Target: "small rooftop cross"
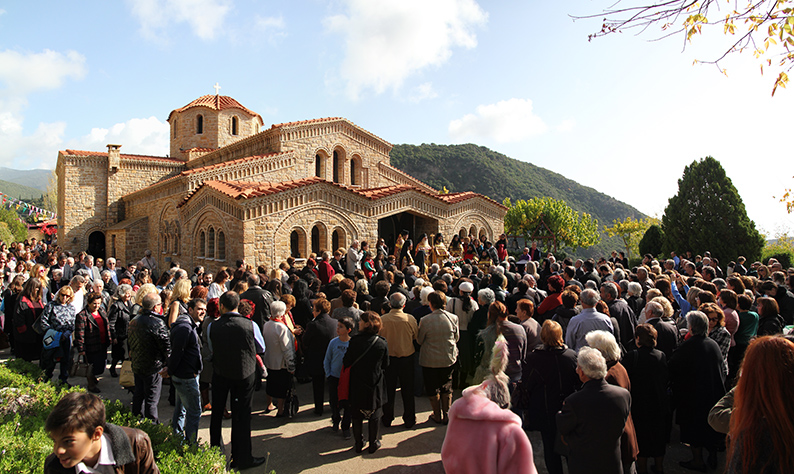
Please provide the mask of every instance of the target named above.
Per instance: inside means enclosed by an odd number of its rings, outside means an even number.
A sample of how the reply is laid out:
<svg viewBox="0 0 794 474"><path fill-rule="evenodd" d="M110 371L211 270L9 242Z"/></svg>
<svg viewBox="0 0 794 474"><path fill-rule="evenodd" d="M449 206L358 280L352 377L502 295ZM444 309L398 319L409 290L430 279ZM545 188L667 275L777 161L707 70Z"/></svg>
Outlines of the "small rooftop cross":
<svg viewBox="0 0 794 474"><path fill-rule="evenodd" d="M217 96L218 94L219 96L219 91L221 88L217 82L215 82L217 83L213 86L215 90Z"/></svg>

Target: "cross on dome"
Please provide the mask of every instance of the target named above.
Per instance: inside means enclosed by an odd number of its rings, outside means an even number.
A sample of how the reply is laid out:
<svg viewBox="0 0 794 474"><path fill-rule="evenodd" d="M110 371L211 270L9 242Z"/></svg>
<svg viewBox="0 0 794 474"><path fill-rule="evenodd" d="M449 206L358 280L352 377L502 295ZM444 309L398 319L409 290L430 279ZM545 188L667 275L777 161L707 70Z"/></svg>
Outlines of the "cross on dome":
<svg viewBox="0 0 794 474"><path fill-rule="evenodd" d="M219 96L219 90L221 89L221 85L220 87L217 81L216 84L213 86L215 90L217 96L218 94Z"/></svg>

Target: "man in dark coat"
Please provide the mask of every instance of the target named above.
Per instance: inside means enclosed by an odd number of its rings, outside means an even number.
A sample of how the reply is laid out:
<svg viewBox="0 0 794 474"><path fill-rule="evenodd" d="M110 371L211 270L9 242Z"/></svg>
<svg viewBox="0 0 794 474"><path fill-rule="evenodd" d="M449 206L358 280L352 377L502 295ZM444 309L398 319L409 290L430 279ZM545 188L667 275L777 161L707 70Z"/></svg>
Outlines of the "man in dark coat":
<svg viewBox="0 0 794 474"><path fill-rule="evenodd" d="M708 327L708 320L705 314L699 311L690 311L686 316L691 336L673 354L668 363L673 399L676 410L676 421L680 426L680 438L682 443L689 444L693 455L693 460L679 462L684 468L705 471L706 467L702 457L702 450L704 446L709 452L709 463L716 467L716 453L724 437L712 429L708 422L709 410L725 395L724 382L724 375L722 371L723 361L719 345L712 339L707 337Z"/></svg>
<svg viewBox="0 0 794 474"><path fill-rule="evenodd" d="M570 474L586 473L591 474L623 474L623 469L621 459L620 440L631 406L631 396L628 390L607 383L604 379L607 373L606 362L599 350L585 346L580 349L577 358L577 373L583 385L581 390L568 396L563 403L562 409L557 415L557 426L563 442L568 448L568 466Z"/></svg>
<svg viewBox="0 0 794 474"><path fill-rule="evenodd" d="M210 424L210 446L222 446L221 433L223 413L229 393L231 393L232 426L231 443L232 459L230 467L242 470L264 464L265 457L252 457L251 432L251 403L255 385L256 367L256 354L264 353L265 347L264 340L257 324L240 315L237 311L240 300L239 294L229 290L220 297L219 305L222 316L211 323L207 328L207 336L212 354L213 373L212 384L212 410Z"/></svg>
<svg viewBox="0 0 794 474"><path fill-rule="evenodd" d="M664 310L661 304L651 301L646 304L646 323L652 325L657 332L656 348L665 354L667 361L671 358L674 351L677 348L679 339L679 332L674 322L662 319Z"/></svg>
<svg viewBox="0 0 794 474"><path fill-rule="evenodd" d="M170 337L167 327L155 309L161 306L161 297L154 293L144 297L142 301L143 312L137 316L130 322L128 331L130 355L135 382L135 391L133 397L133 414L144 416L158 422L158 406L162 385L161 371L166 365L170 352Z"/></svg>
<svg viewBox="0 0 794 474"><path fill-rule="evenodd" d="M305 358L305 365L312 379L315 414L323 415L325 376L323 362L329 342L336 336L337 320L330 317L330 302L325 299L319 299L314 302L313 309L313 320L308 323L302 339Z"/></svg>
<svg viewBox="0 0 794 474"><path fill-rule="evenodd" d="M633 311L625 300L620 297L619 289L618 285L610 281L602 284L600 288L600 296L608 305L610 316L615 318L618 322L620 337L619 341L626 350L632 350L636 348L634 337L634 329L637 324L637 318Z"/></svg>
<svg viewBox="0 0 794 474"><path fill-rule="evenodd" d="M265 322L270 319L270 305L273 301L273 295L267 290L260 287L260 277L256 274L249 274L247 278L248 289L240 295L240 299L247 299L254 303L255 306L253 315L251 319L258 324L261 333Z"/></svg>

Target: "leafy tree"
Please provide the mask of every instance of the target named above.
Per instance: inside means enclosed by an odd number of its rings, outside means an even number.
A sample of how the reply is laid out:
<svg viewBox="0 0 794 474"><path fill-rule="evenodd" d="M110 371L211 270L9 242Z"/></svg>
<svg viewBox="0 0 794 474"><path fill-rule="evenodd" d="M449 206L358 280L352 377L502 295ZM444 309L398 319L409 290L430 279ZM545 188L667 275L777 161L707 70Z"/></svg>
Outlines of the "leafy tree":
<svg viewBox="0 0 794 474"><path fill-rule="evenodd" d="M679 192L669 200L662 219L662 229L665 235L666 248L680 252L690 250L697 253L709 250L713 256L725 261L743 255L752 261L758 259L764 246L764 239L748 216L740 196L718 161L710 156L698 161L694 161L684 169L683 177L678 181Z"/></svg>
<svg viewBox="0 0 794 474"><path fill-rule="evenodd" d="M604 226L604 232L611 237L618 236L623 242L627 253L627 257L630 261L632 257L632 252L638 253L638 244L642 235L657 219L650 218L635 220L631 216L622 220L618 219L613 219L613 226Z"/></svg>
<svg viewBox="0 0 794 474"><path fill-rule="evenodd" d="M508 234L522 236L527 240L539 240L544 243L546 250L557 252L558 248L569 246L575 249L581 247L585 248L597 244L601 238L598 229L598 221L588 214L576 212L563 201L554 199L550 197L532 198L527 201L519 200L512 206L509 198L504 199L504 204L509 208L505 216L505 229Z"/></svg>
<svg viewBox="0 0 794 474"><path fill-rule="evenodd" d="M8 232L12 238L9 240L4 240L7 244L11 241L24 241L27 237L27 226L21 221L16 212L4 207L0 208L0 223L6 224Z"/></svg>
<svg viewBox="0 0 794 474"><path fill-rule="evenodd" d="M764 0L729 3L727 8L716 0L671 0L607 9L601 13L574 18L603 18L600 30L590 35L588 39L626 31L643 32L647 29L656 26L661 29L663 38L680 34L688 42L705 30L721 30L729 39L722 55L715 59L701 62L715 65L723 72L719 62L730 54L749 50L761 63L761 73L765 66L774 68L778 73L772 92L773 96L778 86L785 87L789 80L787 74L794 65L794 0Z"/></svg>
<svg viewBox="0 0 794 474"><path fill-rule="evenodd" d="M664 242L664 235L660 226L655 224L648 227L639 243L639 252L641 255L650 254L656 256L662 253L662 249Z"/></svg>

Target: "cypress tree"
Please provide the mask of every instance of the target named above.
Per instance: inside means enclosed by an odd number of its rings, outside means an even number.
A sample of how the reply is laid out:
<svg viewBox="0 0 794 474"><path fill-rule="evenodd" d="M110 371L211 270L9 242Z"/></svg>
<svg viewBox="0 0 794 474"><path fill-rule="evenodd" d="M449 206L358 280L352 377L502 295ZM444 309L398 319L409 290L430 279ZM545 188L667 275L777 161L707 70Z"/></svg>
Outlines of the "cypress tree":
<svg viewBox="0 0 794 474"><path fill-rule="evenodd" d="M717 160L709 156L699 161L694 161L684 169L683 177L678 181L679 192L669 200L662 219L662 225L667 249L683 253L688 250L697 253L709 251L723 263L742 255L752 261L760 258L761 251L765 243L764 239L748 216L743 202L736 189Z"/></svg>
<svg viewBox="0 0 794 474"><path fill-rule="evenodd" d="M662 253L662 249L664 241L664 236L662 230L658 225L654 224L648 228L639 243L639 247L640 257L646 254L650 254L658 257Z"/></svg>

